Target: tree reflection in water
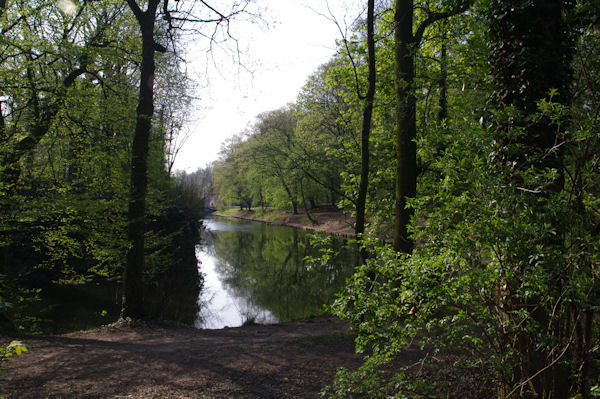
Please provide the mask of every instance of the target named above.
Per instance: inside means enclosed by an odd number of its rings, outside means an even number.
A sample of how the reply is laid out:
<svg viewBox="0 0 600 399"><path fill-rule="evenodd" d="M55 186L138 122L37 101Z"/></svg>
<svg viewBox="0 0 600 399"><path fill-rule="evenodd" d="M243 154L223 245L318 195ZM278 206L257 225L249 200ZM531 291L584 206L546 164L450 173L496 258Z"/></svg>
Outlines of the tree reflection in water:
<svg viewBox="0 0 600 399"><path fill-rule="evenodd" d="M337 292L341 291L347 278L351 275L355 259L352 251L347 250L339 251L346 245L343 239L331 240L337 254L327 264L311 267L305 258L309 256L316 257L320 252L310 244L310 234L302 230L286 227L269 225L261 223L220 218L205 219L201 243L198 256L201 262L201 270L205 275L205 284L201 302L200 319L196 326L203 328L221 328L225 326L238 326L248 321L263 323L281 322L314 315L323 311L324 305L332 302Z"/></svg>

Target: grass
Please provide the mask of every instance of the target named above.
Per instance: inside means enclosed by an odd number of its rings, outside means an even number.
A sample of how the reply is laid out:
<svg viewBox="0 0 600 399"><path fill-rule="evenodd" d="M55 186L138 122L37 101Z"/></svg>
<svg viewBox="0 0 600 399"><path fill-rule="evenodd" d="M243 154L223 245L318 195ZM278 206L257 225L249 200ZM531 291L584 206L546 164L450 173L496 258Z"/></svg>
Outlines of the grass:
<svg viewBox="0 0 600 399"><path fill-rule="evenodd" d="M259 207L252 210L252 218L256 219L260 219L266 221L272 221L276 219L281 216L280 212L275 210L272 208L267 208L263 209ZM233 216L241 211L238 207L228 209L224 210L220 210L214 214L218 216Z"/></svg>
<svg viewBox="0 0 600 399"><path fill-rule="evenodd" d="M223 210L220 210L214 213L217 215L220 216L227 216L232 215L238 212L239 210L239 208L235 207L237 208L231 208Z"/></svg>
<svg viewBox="0 0 600 399"><path fill-rule="evenodd" d="M253 216L258 217L266 221L272 221L276 219L280 216L280 214L272 209L266 208L265 210L261 209L256 210L255 214Z"/></svg>

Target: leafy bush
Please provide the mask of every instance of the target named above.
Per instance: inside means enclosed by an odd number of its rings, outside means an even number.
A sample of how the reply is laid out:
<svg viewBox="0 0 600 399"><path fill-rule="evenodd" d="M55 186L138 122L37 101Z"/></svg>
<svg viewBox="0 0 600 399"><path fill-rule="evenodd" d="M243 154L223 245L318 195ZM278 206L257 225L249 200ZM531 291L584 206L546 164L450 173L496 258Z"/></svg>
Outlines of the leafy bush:
<svg viewBox="0 0 600 399"><path fill-rule="evenodd" d="M357 351L367 353L363 367L353 374L343 370L338 373L332 397L375 397L386 391L385 397L425 397L432 391L438 394L456 377L452 368L461 367L465 376L475 372L481 378L474 390L500 386L505 397L534 397L530 382L552 369L559 373L553 383L562 382L571 395L588 390L597 373L593 360L597 359L598 319L600 296L600 239L590 233L590 205L598 200L595 194L586 192L584 202L578 204L574 193L600 181L598 170L577 170L584 164L576 159L580 154L575 147L567 172L583 180L566 182L568 188L559 192L540 195L534 187L543 187L556 178L554 170L504 170L498 167L491 132L475 123L468 128L454 129L454 140L432 164L438 174L429 185L424 178L420 197L410 204L417 210L412 228L418 247L411 256L396 254L389 246L375 245L368 249L372 256L356 272L345 291L334 306L335 313L353 324L357 334ZM426 385L407 367L389 368L393 360L411 344L418 344L424 351L419 367L431 362L435 372L425 376ZM579 136L592 141L593 133L579 132ZM509 184L517 173L522 185Z"/></svg>
<svg viewBox="0 0 600 399"><path fill-rule="evenodd" d="M11 357L15 355L19 356L23 353L28 351L29 348L24 344L19 341L15 340L10 342L8 346L4 347L0 347L0 368L3 363L9 362ZM4 299L0 296L0 313L3 313L7 308L11 307L11 304L4 301Z"/></svg>
<svg viewBox="0 0 600 399"><path fill-rule="evenodd" d="M5 348L0 346L0 367L3 363L10 362L12 356L16 355L19 356L23 353L28 351L28 346L20 342L21 341L14 340Z"/></svg>

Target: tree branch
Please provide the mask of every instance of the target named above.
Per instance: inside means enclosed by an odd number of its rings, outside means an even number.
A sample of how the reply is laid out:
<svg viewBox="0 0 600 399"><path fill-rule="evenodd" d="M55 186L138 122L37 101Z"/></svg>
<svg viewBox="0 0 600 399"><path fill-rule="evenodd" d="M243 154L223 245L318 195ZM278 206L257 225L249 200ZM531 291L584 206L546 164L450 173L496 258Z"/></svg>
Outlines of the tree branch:
<svg viewBox="0 0 600 399"><path fill-rule="evenodd" d="M87 67L88 66L84 65L72 71L67 75L63 81L63 85L65 89L71 87L74 83L77 77L81 76L87 72Z"/></svg>
<svg viewBox="0 0 600 399"><path fill-rule="evenodd" d="M216 14L220 17L221 21L226 20L230 19L229 18L208 4L203 0L198 1L201 3L210 10Z"/></svg>
<svg viewBox="0 0 600 399"><path fill-rule="evenodd" d="M432 12L429 10L424 10L427 14L427 18L418 26L417 30L414 35L414 43L419 44L423 37L425 31L429 26L438 21L444 19L454 16L466 11L470 7L473 0L459 0L453 9L447 12Z"/></svg>
<svg viewBox="0 0 600 399"><path fill-rule="evenodd" d="M138 5L135 0L126 0L126 1L139 23L142 23L143 13L139 6Z"/></svg>
<svg viewBox="0 0 600 399"><path fill-rule="evenodd" d="M154 40L153 47L156 52L162 53L166 53L167 52L167 48L161 44L155 41Z"/></svg>

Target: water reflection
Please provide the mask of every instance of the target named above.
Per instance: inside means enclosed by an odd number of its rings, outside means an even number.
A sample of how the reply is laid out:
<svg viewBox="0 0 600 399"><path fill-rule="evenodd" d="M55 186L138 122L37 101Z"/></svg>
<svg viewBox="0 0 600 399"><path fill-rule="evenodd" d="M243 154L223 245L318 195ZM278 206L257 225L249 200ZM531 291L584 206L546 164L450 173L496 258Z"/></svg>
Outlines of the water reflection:
<svg viewBox="0 0 600 399"><path fill-rule="evenodd" d="M205 275L204 290L201 299L200 320L195 324L202 328L221 328L225 326L238 326L249 320L259 323L271 323L309 316L321 312L324 305L331 302L344 285L346 278L350 276L354 260L347 250L326 264L315 266L306 262L306 256L317 256L318 252L309 242L309 235L302 230L253 222L218 218L210 218L203 221L205 227L198 252L202 271ZM333 240L332 244L337 250L345 243L341 240Z"/></svg>

